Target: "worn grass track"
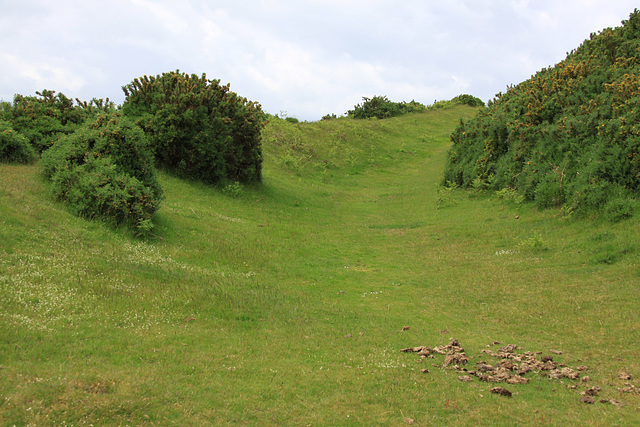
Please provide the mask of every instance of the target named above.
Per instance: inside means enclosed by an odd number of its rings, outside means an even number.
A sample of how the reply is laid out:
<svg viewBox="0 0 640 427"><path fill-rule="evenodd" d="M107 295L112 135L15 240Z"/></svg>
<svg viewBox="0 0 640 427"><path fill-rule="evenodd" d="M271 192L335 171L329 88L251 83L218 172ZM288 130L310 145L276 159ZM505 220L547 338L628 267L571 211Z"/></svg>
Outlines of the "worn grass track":
<svg viewBox="0 0 640 427"><path fill-rule="evenodd" d="M138 241L127 232L73 217L51 200L35 166L0 166L0 425L104 424L123 425L293 424L302 425L440 424L549 424L628 425L639 422L640 395L618 391L627 381L617 379L621 370L640 377L638 294L640 279L638 220L615 223L563 220L557 211L542 211L484 193L441 190L440 184L449 134L461 116L474 112L462 107L380 121L341 120L296 124L275 120L265 130L265 182L256 187L217 189L160 175L167 198L156 216L155 237ZM459 339L471 359L469 369L488 357L479 353L494 341L549 355L570 366L587 365L591 381L553 380L531 372L529 384L505 386L515 394L510 398L489 393L494 384L458 381L459 372L441 368L442 356L425 360L399 350L409 346L447 344L451 338ZM579 403L580 391L597 384L602 388L595 405ZM625 406L599 403L598 399L615 399Z"/></svg>

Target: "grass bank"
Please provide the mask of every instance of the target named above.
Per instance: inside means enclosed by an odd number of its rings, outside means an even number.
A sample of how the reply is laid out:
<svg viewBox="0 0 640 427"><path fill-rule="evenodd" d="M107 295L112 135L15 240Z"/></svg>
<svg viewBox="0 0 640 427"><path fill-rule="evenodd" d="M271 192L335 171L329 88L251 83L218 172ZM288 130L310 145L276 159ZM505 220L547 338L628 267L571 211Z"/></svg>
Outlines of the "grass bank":
<svg viewBox="0 0 640 427"><path fill-rule="evenodd" d="M483 193L448 191L439 188L451 131L462 115L474 114L472 108L458 107L380 121L339 119L314 123L272 122L264 132L264 183L253 187L213 188L160 175L166 198L156 217L155 237L138 241L127 232L74 217L52 201L36 167L0 165L0 425L88 425L324 424L541 424L631 425L639 422L640 395L623 391L638 383L640 249L638 220L613 223L562 220L559 211L541 211L508 198L500 199ZM470 360L465 369L476 370L476 362L497 363L497 359L481 351L516 343L519 352L538 352L570 367L586 367L587 382L529 372L527 385L458 380L465 371L442 367L444 355L423 358L400 350L407 347L444 345L458 338ZM595 386L601 387L593 405L580 402L581 393ZM495 385L511 390L511 398L489 392ZM632 374L631 381L617 378L622 371Z"/></svg>

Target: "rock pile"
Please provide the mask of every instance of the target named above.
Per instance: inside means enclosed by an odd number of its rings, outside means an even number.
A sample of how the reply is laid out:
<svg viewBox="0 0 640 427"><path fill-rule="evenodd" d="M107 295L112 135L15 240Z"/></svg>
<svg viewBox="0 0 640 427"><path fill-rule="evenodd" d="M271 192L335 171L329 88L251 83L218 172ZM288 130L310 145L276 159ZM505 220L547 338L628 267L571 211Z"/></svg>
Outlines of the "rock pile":
<svg viewBox="0 0 640 427"><path fill-rule="evenodd" d="M553 356L545 355L541 352L522 351L517 345L513 344L502 346L496 351L490 349L501 344L495 341L477 357L482 360L477 362L474 369L467 366L470 360L457 339L453 339L446 345L434 347L421 346L402 349L401 352L416 353L421 359L434 359L436 355L445 355L441 368L456 370L460 375L458 379L464 382L473 381L473 378L489 383L526 384L531 380L526 375L531 373L557 380L569 379L577 382L568 386L572 389L577 389L580 383L586 384L591 380L589 376L583 374L589 370L588 366L582 365L572 368L562 363L555 361ZM582 391L580 401L586 403L595 403L595 397L602 391L600 387L594 386ZM640 389L626 381L624 388L618 388L619 392L632 393L640 393ZM505 396L512 396L511 392L501 387L493 387L490 392ZM610 403L618 406L623 404L615 399L601 399L601 403ZM632 378L630 374L623 372L617 377L621 380L628 381ZM549 354L560 355L562 351L552 350ZM421 372L428 373L426 368ZM497 359L496 362L489 358Z"/></svg>

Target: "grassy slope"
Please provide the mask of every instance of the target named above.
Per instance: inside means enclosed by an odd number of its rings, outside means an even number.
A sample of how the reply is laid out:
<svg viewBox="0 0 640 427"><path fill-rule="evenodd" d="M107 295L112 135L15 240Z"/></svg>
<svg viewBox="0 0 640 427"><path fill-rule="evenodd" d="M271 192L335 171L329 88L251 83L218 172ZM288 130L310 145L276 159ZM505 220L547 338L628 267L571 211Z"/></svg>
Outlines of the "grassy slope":
<svg viewBox="0 0 640 427"><path fill-rule="evenodd" d="M472 193L455 193L436 201L450 133L460 116L474 111L461 107L382 121L339 120L309 124L270 123L265 135L265 178L262 186L244 189L236 199L211 188L161 176L167 199L156 217L158 237L142 243L123 232L73 217L49 199L35 167L0 165L0 425L33 423L196 424L237 422L271 424L398 424L408 417L418 424L585 423L595 425L632 424L640 421L638 395L618 393L617 373L625 370L640 377L637 284L640 280L638 220L614 224L560 221L556 211L540 211ZM517 344L531 351L563 350L556 358L572 366L588 364L593 385L602 386L601 398L621 399L627 406L579 404L579 391L534 375L528 385L508 386L516 395L510 399L488 393L492 384L458 382L456 373L435 368L440 359L416 363L418 357L398 352L403 347L446 344L451 337L459 339L473 360L492 341Z"/></svg>

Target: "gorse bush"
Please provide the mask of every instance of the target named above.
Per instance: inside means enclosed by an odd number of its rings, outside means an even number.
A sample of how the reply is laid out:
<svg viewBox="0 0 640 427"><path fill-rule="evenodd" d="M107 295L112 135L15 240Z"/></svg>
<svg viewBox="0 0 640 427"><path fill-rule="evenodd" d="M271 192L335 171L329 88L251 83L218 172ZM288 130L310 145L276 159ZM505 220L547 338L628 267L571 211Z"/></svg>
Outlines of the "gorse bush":
<svg viewBox="0 0 640 427"><path fill-rule="evenodd" d="M225 182L229 194L240 195L242 184L261 181L262 165L261 131L266 123L266 116L258 104L229 91L229 85L221 86L218 80L207 80L205 76L187 75L177 71L154 77L139 78L122 88L127 96L121 112L110 100L94 99L87 103L76 99L77 105L63 94L45 89L34 97L16 95L13 104L3 102L0 106L0 161L32 162L42 153L41 167L43 175L52 182L52 189L56 198L66 203L75 214L90 218L100 218L116 224L129 224L141 233L150 231L152 227L151 217L158 208L163 195L155 175L156 164L176 171L179 175L209 183Z"/></svg>
<svg viewBox="0 0 640 427"><path fill-rule="evenodd" d="M506 93L500 94L474 118L459 125L451 136L452 144L443 179L468 188L475 180L490 181L492 189L512 188L527 199L542 207L564 205L565 211L574 213L601 211L613 200L628 200L612 210L612 216L617 218L629 215L640 188L640 65L640 13L636 9L621 27L594 34L556 66L542 70L526 81L508 88Z"/></svg>
<svg viewBox="0 0 640 427"><path fill-rule="evenodd" d="M63 94L48 90L35 93L39 96L29 96L15 95L13 105L5 109L3 118L11 123L13 128L25 136L36 151L40 153L51 147L58 136L72 133L84 119L82 112L74 107L74 102Z"/></svg>
<svg viewBox="0 0 640 427"><path fill-rule="evenodd" d="M59 136L71 134L85 121L99 112L105 112L115 110L115 105L108 100L93 99L89 102L76 100L77 104L72 100L61 93L46 89L36 93L36 96L15 95L13 104L3 103L0 118L10 123L14 129L24 135L35 151L39 154L51 147Z"/></svg>
<svg viewBox="0 0 640 427"><path fill-rule="evenodd" d="M363 103L355 106L354 109L347 112L347 116L358 119L376 118L380 119L397 116L412 112L425 111L427 107L412 100L410 103L402 102L399 103L390 101L386 96L375 96L372 98L363 97Z"/></svg>
<svg viewBox="0 0 640 427"><path fill-rule="evenodd" d="M98 218L117 225L123 224L130 225L137 229L144 227L148 228L148 224L153 214L158 209L158 199L154 191L135 178L121 171L109 156L102 156L92 151L85 156L82 163L74 166L58 170L52 177L52 188L55 195L66 203L75 214L91 219Z"/></svg>
<svg viewBox="0 0 640 427"><path fill-rule="evenodd" d="M32 163L36 158L36 153L28 141L23 135L16 131L6 122L0 119L0 162L21 163Z"/></svg>
<svg viewBox="0 0 640 427"><path fill-rule="evenodd" d="M261 133L266 117L258 104L229 91L229 85L221 86L218 80L208 80L204 74L200 77L175 71L152 77L137 78L123 88L126 98L122 111L128 116L134 118L146 133L152 145L157 164L174 171L182 176L213 184L225 180L244 183L260 181L262 168Z"/></svg>
<svg viewBox="0 0 640 427"><path fill-rule="evenodd" d="M88 121L74 133L59 139L51 150L43 158L41 163L43 171L46 177L51 177L56 170L69 164L81 164L87 153L94 153L100 156L109 156L121 171L137 179L150 188L159 196L162 192L156 179L151 148L142 130L121 114L114 112L105 114L99 114L93 119Z"/></svg>
<svg viewBox="0 0 640 427"><path fill-rule="evenodd" d="M485 103L480 99L471 95L467 94L463 94L453 98L451 101L456 104L467 105L473 107L484 107Z"/></svg>
<svg viewBox="0 0 640 427"><path fill-rule="evenodd" d="M385 96L375 96L372 98L363 97L363 102L347 112L347 116L358 119L376 118L381 119L398 116L405 114L450 107L457 104L468 105L474 107L481 107L485 105L483 101L468 94L464 94L456 97L448 101L435 101L431 106L426 106L414 100L410 102L392 102ZM335 115L325 115L322 120L336 118Z"/></svg>
<svg viewBox="0 0 640 427"><path fill-rule="evenodd" d="M149 220L158 208L163 194L155 176L152 152L142 130L117 112L97 114L94 119L89 120L72 134L61 138L48 150L43 154L41 162L43 175L53 182L52 188L55 197L65 202L76 214L90 218L101 218L116 224L128 224L138 228L142 227L149 228Z"/></svg>

